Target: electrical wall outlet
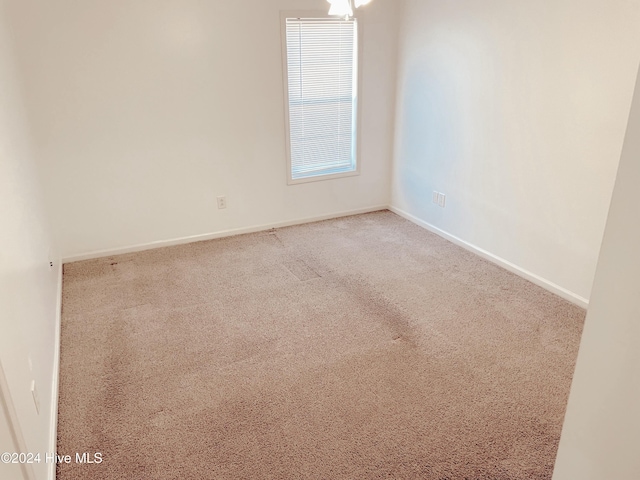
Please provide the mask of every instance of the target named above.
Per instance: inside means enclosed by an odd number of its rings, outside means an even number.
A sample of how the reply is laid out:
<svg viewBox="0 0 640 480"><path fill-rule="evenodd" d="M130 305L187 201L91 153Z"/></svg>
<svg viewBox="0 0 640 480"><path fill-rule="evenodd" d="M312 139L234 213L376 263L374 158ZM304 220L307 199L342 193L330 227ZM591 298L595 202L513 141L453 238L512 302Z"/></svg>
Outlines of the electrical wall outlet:
<svg viewBox="0 0 640 480"><path fill-rule="evenodd" d="M445 207L446 203L446 195L440 192L434 191L433 190L432 198L432 202L443 208Z"/></svg>
<svg viewBox="0 0 640 480"><path fill-rule="evenodd" d="M226 209L227 207L227 205L226 196L219 196L218 198L217 196L217 201L218 209Z"/></svg>

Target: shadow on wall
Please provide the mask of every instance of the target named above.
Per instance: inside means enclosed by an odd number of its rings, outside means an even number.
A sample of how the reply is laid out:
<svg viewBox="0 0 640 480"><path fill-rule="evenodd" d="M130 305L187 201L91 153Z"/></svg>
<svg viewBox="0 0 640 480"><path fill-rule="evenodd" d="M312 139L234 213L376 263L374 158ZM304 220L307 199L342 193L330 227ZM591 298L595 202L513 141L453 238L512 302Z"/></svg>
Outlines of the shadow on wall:
<svg viewBox="0 0 640 480"><path fill-rule="evenodd" d="M398 191L402 197L402 202L416 207L418 211L413 212L421 218L429 219L432 214L428 208L431 201L431 191L441 189L444 179L452 174L455 162L451 160L461 156L464 139L460 127L463 110L454 84L445 73L414 67L407 75L407 79L403 88L404 96L401 100L401 132L398 140L400 160L398 175Z"/></svg>

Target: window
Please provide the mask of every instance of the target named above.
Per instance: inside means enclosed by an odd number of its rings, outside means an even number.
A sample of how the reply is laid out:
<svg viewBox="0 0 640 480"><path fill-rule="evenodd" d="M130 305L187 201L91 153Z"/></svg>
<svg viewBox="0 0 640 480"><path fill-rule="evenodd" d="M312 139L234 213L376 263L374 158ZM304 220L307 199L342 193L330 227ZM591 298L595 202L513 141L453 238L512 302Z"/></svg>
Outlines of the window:
<svg viewBox="0 0 640 480"><path fill-rule="evenodd" d="M284 18L286 98L289 167L288 172L290 184L358 173L358 166L356 161L358 36L356 19L316 18L291 18L285 14Z"/></svg>

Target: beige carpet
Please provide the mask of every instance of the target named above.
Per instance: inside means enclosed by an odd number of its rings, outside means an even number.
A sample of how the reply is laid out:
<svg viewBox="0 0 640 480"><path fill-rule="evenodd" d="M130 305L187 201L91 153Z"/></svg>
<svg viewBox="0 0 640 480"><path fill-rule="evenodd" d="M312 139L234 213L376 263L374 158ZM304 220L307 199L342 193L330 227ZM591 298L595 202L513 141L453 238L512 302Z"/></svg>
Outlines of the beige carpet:
<svg viewBox="0 0 640 480"><path fill-rule="evenodd" d="M102 452L102 464L58 466L58 479L470 479L477 480L550 479L585 312L569 303L386 211L266 232L65 265L62 334L58 453Z"/></svg>

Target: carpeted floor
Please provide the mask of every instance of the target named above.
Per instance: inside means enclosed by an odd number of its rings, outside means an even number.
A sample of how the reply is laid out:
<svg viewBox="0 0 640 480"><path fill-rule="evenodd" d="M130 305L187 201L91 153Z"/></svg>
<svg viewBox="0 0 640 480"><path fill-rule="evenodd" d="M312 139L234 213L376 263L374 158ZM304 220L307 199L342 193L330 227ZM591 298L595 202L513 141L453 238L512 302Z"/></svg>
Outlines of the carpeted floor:
<svg viewBox="0 0 640 480"><path fill-rule="evenodd" d="M386 211L259 233L65 265L64 275L58 453L101 452L103 463L59 465L57 479L466 479L481 480L550 479L585 313L581 309L504 270Z"/></svg>

